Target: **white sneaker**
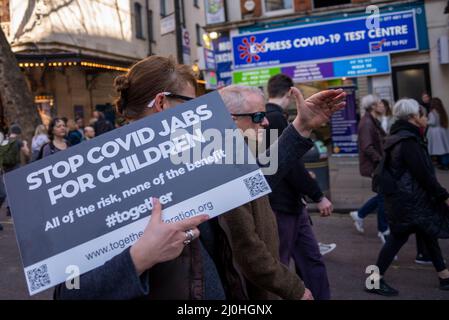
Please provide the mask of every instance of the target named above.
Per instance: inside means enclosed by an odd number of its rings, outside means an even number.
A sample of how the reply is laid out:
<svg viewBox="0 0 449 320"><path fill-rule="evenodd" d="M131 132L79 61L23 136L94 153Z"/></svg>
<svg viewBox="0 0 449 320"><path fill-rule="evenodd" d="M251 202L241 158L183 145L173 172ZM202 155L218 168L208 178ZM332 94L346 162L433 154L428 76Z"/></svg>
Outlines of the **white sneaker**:
<svg viewBox="0 0 449 320"><path fill-rule="evenodd" d="M334 243L326 244L322 243L318 243L319 247L319 248L321 255L325 255L331 252L335 249L337 245Z"/></svg>
<svg viewBox="0 0 449 320"><path fill-rule="evenodd" d="M378 231L378 236L384 245L386 242L385 235L383 233L379 232Z"/></svg>
<svg viewBox="0 0 449 320"><path fill-rule="evenodd" d="M384 245L386 242L386 237L390 235L390 231L388 228L388 230L384 232L380 232L379 230L378 235L378 236L381 240Z"/></svg>
<svg viewBox="0 0 449 320"><path fill-rule="evenodd" d="M358 216L358 211L351 211L350 214L351 218L355 221L354 222L355 227L359 233L364 233L363 223L363 219Z"/></svg>

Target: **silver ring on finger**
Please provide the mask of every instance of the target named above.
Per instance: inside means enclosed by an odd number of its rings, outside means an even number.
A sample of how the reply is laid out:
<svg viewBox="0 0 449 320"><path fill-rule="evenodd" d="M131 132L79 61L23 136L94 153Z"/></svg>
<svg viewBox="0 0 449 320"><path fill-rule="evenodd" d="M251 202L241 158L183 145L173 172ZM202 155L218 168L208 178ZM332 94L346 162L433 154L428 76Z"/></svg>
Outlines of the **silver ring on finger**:
<svg viewBox="0 0 449 320"><path fill-rule="evenodd" d="M186 238L183 243L186 245L190 244L192 240L193 240L195 235L194 234L193 230L192 229L188 229L190 230L185 231L185 238Z"/></svg>

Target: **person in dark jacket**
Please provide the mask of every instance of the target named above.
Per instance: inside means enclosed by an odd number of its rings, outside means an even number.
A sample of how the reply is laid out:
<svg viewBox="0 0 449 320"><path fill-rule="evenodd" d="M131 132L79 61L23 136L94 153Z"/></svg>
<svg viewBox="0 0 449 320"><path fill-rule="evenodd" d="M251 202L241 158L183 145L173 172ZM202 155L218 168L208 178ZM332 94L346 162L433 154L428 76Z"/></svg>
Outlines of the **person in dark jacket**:
<svg viewBox="0 0 449 320"><path fill-rule="evenodd" d="M359 165L360 172L363 177L372 178L373 173L381 159L383 154L383 141L386 135L379 120L385 112L385 108L380 99L374 95L367 95L361 99L361 108L366 111L360 122L358 128ZM350 215L354 221L355 228L361 233L364 233L363 222L364 218L369 214L377 210L378 235L382 242L385 243L385 238L389 233L389 229L384 210L384 203L382 195L377 194L366 202L359 210L350 212Z"/></svg>
<svg viewBox="0 0 449 320"><path fill-rule="evenodd" d="M94 122L94 129L97 137L98 136L114 129L114 125L108 120L105 117L104 113L100 111L96 110L95 112L94 110L94 118L98 119Z"/></svg>
<svg viewBox="0 0 449 320"><path fill-rule="evenodd" d="M0 208L6 200L6 204L7 216L10 217L11 213L10 208L8 204L5 184L4 183L4 174L20 167L22 161L22 157L29 158L30 154L30 151L26 140L22 140L20 137L22 133L21 127L17 124L12 124L10 128L8 137L1 140L0 145L4 147L9 146L7 153L10 153L11 163L7 164L3 162L6 158L3 158L0 168ZM0 223L0 232L3 228Z"/></svg>
<svg viewBox="0 0 449 320"><path fill-rule="evenodd" d="M385 141L385 159L382 175L391 177L389 185L383 188L383 193L385 197L385 206L391 233L379 254L376 265L379 269L380 279L377 287L367 289L367 291L387 296L397 295L398 291L387 284L383 277L394 257L413 233L419 234L427 247L430 257L439 277L440 289L449 291L449 272L445 264L437 238L449 238L449 193L438 182L424 141L419 128L427 126L427 119L417 102L412 99L401 99L394 105L393 114L397 120L391 128L391 134Z"/></svg>
<svg viewBox="0 0 449 320"><path fill-rule="evenodd" d="M68 132L67 137L66 137L70 145L73 146L80 143L82 141L83 135L80 133L79 128L77 124L73 119L69 119L67 122L67 126Z"/></svg>
<svg viewBox="0 0 449 320"><path fill-rule="evenodd" d="M321 256L318 243L315 237L307 210L303 200L306 195L315 202L322 215L327 216L332 212L332 203L325 197L316 180L311 177L302 160L298 159L289 172L277 187L273 188L273 192L269 195L270 203L276 215L278 226L280 242L280 256L282 263L288 266L291 258L294 260L297 272L311 291L316 300L330 300L330 288L325 265ZM266 106L269 129L274 131L276 138L287 128L288 123L283 114L283 110L287 109L291 102L291 88L294 84L291 78L280 73L270 78L268 85L269 100ZM266 136L271 138L271 133ZM274 142L267 139L269 143Z"/></svg>

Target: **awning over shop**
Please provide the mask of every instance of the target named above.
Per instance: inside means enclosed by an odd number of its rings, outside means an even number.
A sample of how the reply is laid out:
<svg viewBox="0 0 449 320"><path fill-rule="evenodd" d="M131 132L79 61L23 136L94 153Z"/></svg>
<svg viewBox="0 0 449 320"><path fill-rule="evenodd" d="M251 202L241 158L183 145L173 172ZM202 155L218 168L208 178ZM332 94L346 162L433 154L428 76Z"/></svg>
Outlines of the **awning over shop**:
<svg viewBox="0 0 449 320"><path fill-rule="evenodd" d="M112 60L74 53L55 53L45 54L23 53L16 53L16 57L20 68L30 68L57 67L55 68L78 67L91 68L126 72L133 63L134 62Z"/></svg>

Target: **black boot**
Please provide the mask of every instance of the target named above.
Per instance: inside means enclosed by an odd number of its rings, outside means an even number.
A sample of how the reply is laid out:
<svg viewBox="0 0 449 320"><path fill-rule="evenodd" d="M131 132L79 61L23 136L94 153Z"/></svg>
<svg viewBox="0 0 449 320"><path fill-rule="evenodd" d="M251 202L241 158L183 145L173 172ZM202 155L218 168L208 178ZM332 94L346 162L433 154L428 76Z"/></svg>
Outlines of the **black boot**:
<svg viewBox="0 0 449 320"><path fill-rule="evenodd" d="M3 227L0 223L0 231L4 230L3 229Z"/></svg>
<svg viewBox="0 0 449 320"><path fill-rule="evenodd" d="M440 278L439 279L439 284L440 282L439 288L442 290L449 290L449 278L444 279Z"/></svg>
<svg viewBox="0 0 449 320"><path fill-rule="evenodd" d="M376 288L370 289L366 289L367 292L372 293L378 294L384 296L390 297L392 296L396 296L400 293L398 291L387 284L383 278L379 280L379 287L377 290Z"/></svg>

